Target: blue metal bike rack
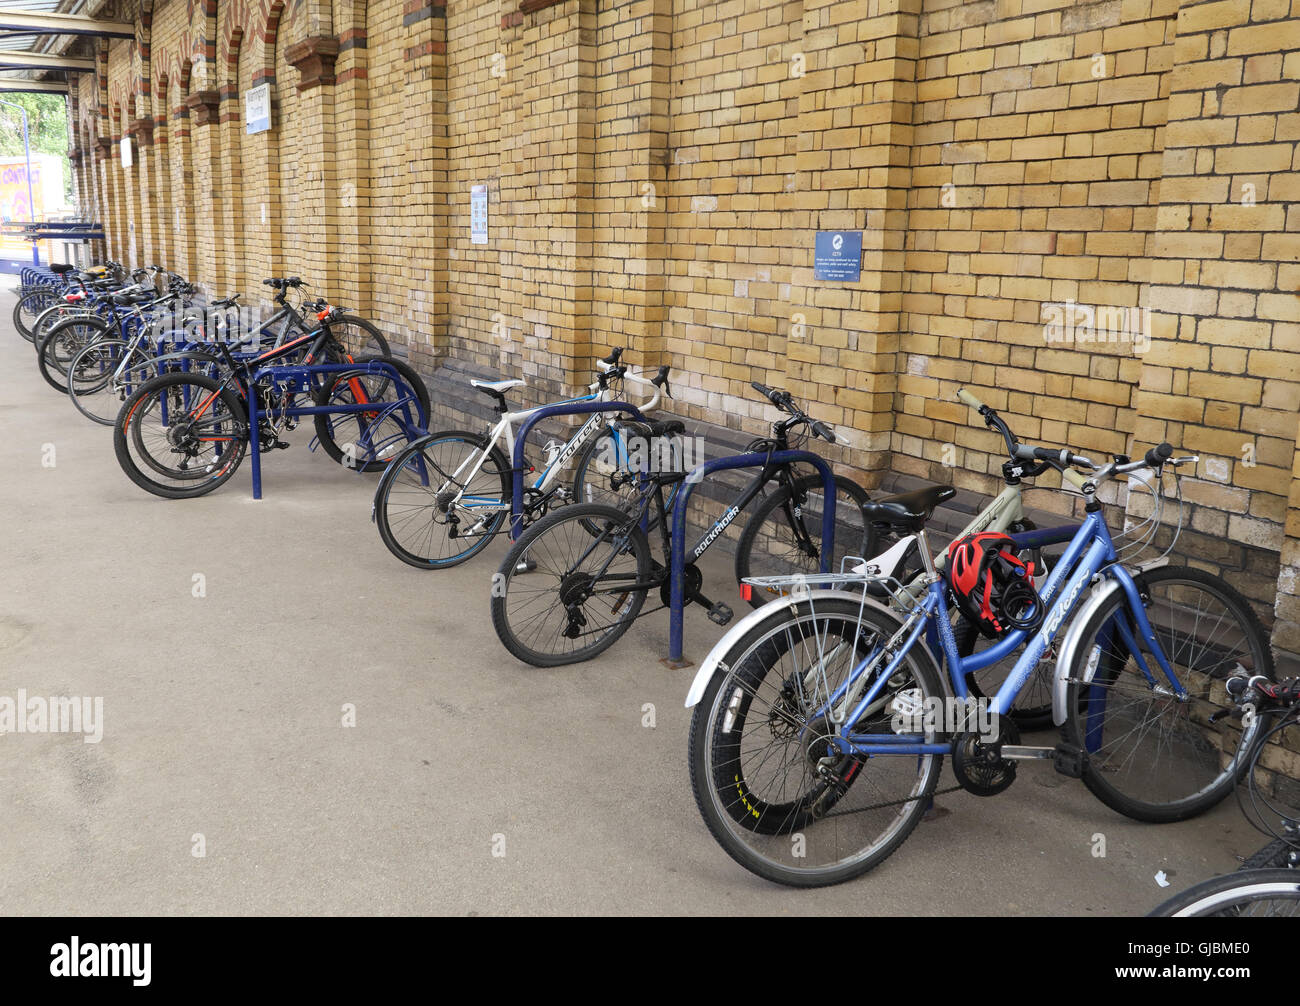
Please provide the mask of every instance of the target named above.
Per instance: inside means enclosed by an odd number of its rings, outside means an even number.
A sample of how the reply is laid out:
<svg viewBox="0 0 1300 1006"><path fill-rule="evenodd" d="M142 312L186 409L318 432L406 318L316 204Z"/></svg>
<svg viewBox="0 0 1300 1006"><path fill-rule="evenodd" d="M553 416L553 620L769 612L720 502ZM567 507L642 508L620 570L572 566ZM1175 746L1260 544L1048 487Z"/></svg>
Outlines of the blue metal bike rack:
<svg viewBox="0 0 1300 1006"><path fill-rule="evenodd" d="M683 628L686 515L689 499L694 489L706 477L718 471L799 462L812 464L822 477L825 500L823 519L820 572L829 573L834 544L836 496L834 477L831 467L821 456L804 449L742 454L704 462L689 473L673 504L670 571L670 631L669 654L662 663L674 669L689 666L691 662L683 660Z"/></svg>
<svg viewBox="0 0 1300 1006"><path fill-rule="evenodd" d="M255 385L260 378L269 377L273 380L301 381L310 389L312 376L333 373L382 374L390 379L402 394L395 402L356 403L319 406L291 406L282 411L288 417L375 412L395 414L400 407L401 417L397 420L403 427L409 441L425 433L428 420L419 399L392 365L378 360L362 364L327 364L271 366L260 368L250 376L248 394L248 415L254 500L261 500L261 457L258 416L259 412ZM412 422L410 404L414 404L418 422Z"/></svg>
<svg viewBox="0 0 1300 1006"><path fill-rule="evenodd" d="M642 422L647 421L639 409L629 403L619 401L565 403L542 407L534 412L524 421L515 438L512 461L512 506L510 536L512 541L517 539L523 528L523 500L524 492L523 477L525 464L524 449L527 435L536 424L543 419L564 415L583 415L601 412L621 412L629 414L634 420Z"/></svg>

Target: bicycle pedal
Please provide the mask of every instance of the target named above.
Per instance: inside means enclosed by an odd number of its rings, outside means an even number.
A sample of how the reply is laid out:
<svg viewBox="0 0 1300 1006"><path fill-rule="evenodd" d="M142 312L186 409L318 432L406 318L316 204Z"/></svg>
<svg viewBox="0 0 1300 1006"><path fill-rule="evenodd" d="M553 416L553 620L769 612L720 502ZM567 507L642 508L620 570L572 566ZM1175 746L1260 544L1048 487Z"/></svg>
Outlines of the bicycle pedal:
<svg viewBox="0 0 1300 1006"><path fill-rule="evenodd" d="M288 442L283 440L276 440L271 446L272 449L287 449L292 445Z"/></svg>
<svg viewBox="0 0 1300 1006"><path fill-rule="evenodd" d="M707 613L709 619L720 626L725 626L732 620L734 613L730 607L721 602L717 602L710 607Z"/></svg>
<svg viewBox="0 0 1300 1006"><path fill-rule="evenodd" d="M1056 746L1053 753L1053 764L1056 771L1069 777L1076 778L1081 778L1087 765L1087 754L1079 747L1062 743Z"/></svg>

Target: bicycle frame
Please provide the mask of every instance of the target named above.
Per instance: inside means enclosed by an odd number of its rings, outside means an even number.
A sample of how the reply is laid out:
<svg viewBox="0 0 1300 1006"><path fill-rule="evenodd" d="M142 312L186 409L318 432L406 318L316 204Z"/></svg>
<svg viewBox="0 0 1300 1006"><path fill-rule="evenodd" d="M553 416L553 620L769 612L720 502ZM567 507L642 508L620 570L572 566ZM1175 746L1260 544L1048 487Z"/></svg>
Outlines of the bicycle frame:
<svg viewBox="0 0 1300 1006"><path fill-rule="evenodd" d="M1113 542L1099 509L1088 513L1040 593L1045 613L1040 627L1032 631L1012 630L991 647L963 658L959 654L947 614L946 585L941 577L929 581L925 595L883 649L878 645L853 671L811 718L828 714L836 723L857 723L875 703L882 702L881 693L925 632L938 642L948 669L953 693L964 700L968 695L965 682L967 674L1005 659L1029 640L1010 673L990 702L990 713L1005 715L1044 654L1074 612L1087 585L1099 574L1115 579L1125 594L1128 614L1175 696L1183 700L1187 696L1153 631L1131 574L1117 562ZM866 756L885 754L941 754L949 752L951 743L927 743L916 734L857 734L849 732L839 734L834 740L841 753ZM1162 688L1144 657L1127 619L1112 618L1111 630L1117 632L1152 688ZM855 697L865 676L890 652L895 654L859 697ZM923 534L919 536L921 547L925 547Z"/></svg>

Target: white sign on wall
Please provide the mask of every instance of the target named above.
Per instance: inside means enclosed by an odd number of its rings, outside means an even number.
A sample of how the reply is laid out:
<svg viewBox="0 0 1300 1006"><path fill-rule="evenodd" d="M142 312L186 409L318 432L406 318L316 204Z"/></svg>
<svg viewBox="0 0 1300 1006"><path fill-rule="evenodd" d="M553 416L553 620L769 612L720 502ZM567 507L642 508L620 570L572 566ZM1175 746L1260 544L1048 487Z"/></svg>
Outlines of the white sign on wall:
<svg viewBox="0 0 1300 1006"><path fill-rule="evenodd" d="M270 130L271 106L271 84L263 84L248 90L245 94L245 107L246 133L250 135Z"/></svg>
<svg viewBox="0 0 1300 1006"><path fill-rule="evenodd" d="M471 189L471 240L474 245L486 245L488 241L488 194L486 185L474 185Z"/></svg>
<svg viewBox="0 0 1300 1006"><path fill-rule="evenodd" d="M120 145L120 151L121 163L124 168L131 168L133 165L133 150L130 136L126 136L121 138Z"/></svg>

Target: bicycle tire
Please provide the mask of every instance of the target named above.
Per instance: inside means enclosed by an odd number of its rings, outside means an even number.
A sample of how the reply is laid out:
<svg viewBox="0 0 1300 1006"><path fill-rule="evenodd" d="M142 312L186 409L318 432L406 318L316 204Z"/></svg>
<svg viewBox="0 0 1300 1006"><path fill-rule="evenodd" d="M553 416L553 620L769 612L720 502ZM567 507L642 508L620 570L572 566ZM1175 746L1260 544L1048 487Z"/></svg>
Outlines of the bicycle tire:
<svg viewBox="0 0 1300 1006"><path fill-rule="evenodd" d="M1237 871L1292 868L1290 864L1292 855L1297 852L1297 844L1283 838L1279 838L1270 842L1243 861Z"/></svg>
<svg viewBox="0 0 1300 1006"><path fill-rule="evenodd" d="M618 594L603 593L602 609L611 597L615 598L610 614L614 616L598 639L588 645L560 652L539 649L523 639L524 611L532 602L516 595L517 606L512 609L509 591L517 576L535 577L544 584L536 588L539 594L556 595L565 609L565 628L555 630L556 643L575 623L561 592L568 590L581 597L584 566L572 567L562 558L552 566L553 551L563 547L564 524L575 524L577 531L567 534L584 552L582 560L591 559L588 569L604 569L609 561L617 561L619 553L610 558L608 552L621 547L601 535L626 536L626 545L621 550L634 552L636 582L646 582L651 570L650 546L645 534L634 522L636 517L609 505L593 504L564 507L532 525L511 547L493 579L491 610L493 627L506 649L520 661L539 667L554 667L592 659L613 645L635 621L647 595L647 590L633 590ZM586 522L602 523L608 527L593 538ZM586 602L592 595L581 600L582 627L590 623ZM543 622L543 630L532 637L549 635L550 623ZM540 617L534 609L528 617L530 621Z"/></svg>
<svg viewBox="0 0 1300 1006"><path fill-rule="evenodd" d="M869 558L871 539L860 509L869 499L867 492L853 480L837 475L834 479L836 487L836 536L830 571L839 572L839 560L845 555ZM782 568L765 571L757 569L754 556L755 544L769 517L788 504L792 498L791 486L783 486L762 500L746 522L736 547L735 570L737 585L751 576L788 574L790 570ZM802 492L820 492L823 487L821 475L801 477L794 486ZM805 529L818 553L821 545L821 515ZM773 595L755 588L748 592L750 605L756 608L773 599ZM846 521L841 513L846 494L858 508L858 519L853 521L851 513ZM815 556L804 556L809 561L808 568L797 570L815 580L814 574L820 571ZM781 562L782 566L793 565L793 560ZM788 516L782 515L782 519L788 524ZM851 539L842 542L841 536ZM802 521L802 513L795 515Z"/></svg>
<svg viewBox="0 0 1300 1006"><path fill-rule="evenodd" d="M1123 652L1097 641L1111 618L1128 610L1123 590L1117 591L1091 615L1080 631L1073 664L1068 670L1066 718L1061 734L1067 744L1089 752L1082 780L1101 801L1125 816L1155 823L1179 821L1199 815L1227 797L1249 766L1252 749L1261 728L1259 719L1244 729L1228 766L1219 766L1219 749L1207 743L1203 716L1226 707L1209 701L1212 681L1219 680L1203 669L1214 668L1225 678L1234 668L1221 666L1228 657L1209 665L1192 650L1194 632L1187 633L1182 643L1160 642L1174 665L1186 653L1201 681L1184 671L1182 684L1194 701L1177 704L1187 709L1187 724L1180 724L1177 709L1170 725L1154 736L1145 719L1138 727L1129 727L1123 719L1107 741L1105 718L1125 695L1126 685L1135 685L1133 708L1145 701L1148 710L1158 700L1171 710L1175 700L1151 690L1135 672L1120 680L1130 659L1126 647ZM1272 681L1275 675L1270 647L1258 619L1248 602L1224 580L1193 567L1161 566L1133 576L1144 601L1161 582L1195 584L1225 601L1251 653L1235 655L1251 674L1262 674ZM1210 780L1189 795L1146 799L1120 789L1121 777L1125 786L1184 786L1190 773L1186 763L1175 776L1166 769L1163 774L1144 756L1123 753L1115 745L1131 737L1134 745L1157 741L1157 755L1176 741L1194 755L1199 752ZM1204 651L1212 657L1208 644L1217 640L1221 615ZM1195 705L1202 716L1192 723L1190 708ZM1097 668L1089 679L1086 668L1094 660ZM1099 757L1098 751L1110 749L1106 757ZM1163 618L1183 617L1181 611ZM1217 729L1227 731L1227 719ZM1162 630L1155 619L1152 631ZM1154 602L1147 605L1149 618ZM1182 725L1180 737L1173 734Z"/></svg>
<svg viewBox="0 0 1300 1006"><path fill-rule="evenodd" d="M152 494L169 499L194 498L213 491L226 483L240 466L249 444L247 417L242 402L233 390L206 376L176 372L154 378L144 384L123 405L114 424L114 449L120 466L131 481ZM149 402L154 395L181 384L188 384L208 392L219 392L219 398L226 411L225 422L234 436L229 441L232 458L222 461L222 468L213 476L209 469L195 469L192 476L178 475L178 480L188 479L192 484L182 487L171 486L155 481L137 464L131 453L131 445L140 443L139 424L143 422ZM157 464L153 464L155 471L162 475Z"/></svg>
<svg viewBox="0 0 1300 1006"><path fill-rule="evenodd" d="M1293 870L1257 870L1248 872L1236 872L1210 878L1165 901L1149 913L1147 917L1238 917L1256 913L1241 910L1247 906L1261 904L1267 899L1278 898L1288 905L1289 911L1282 914L1288 917L1300 915L1300 872Z"/></svg>
<svg viewBox="0 0 1300 1006"><path fill-rule="evenodd" d="M15 327L21 337L30 343L34 341L33 327L24 318L25 313L30 315L33 324L42 312L52 306L59 295L54 286L32 288L21 292L13 308L12 317Z"/></svg>
<svg viewBox="0 0 1300 1006"><path fill-rule="evenodd" d="M88 403L96 396L105 392L111 393L109 385L119 365L118 361L113 361L112 371L98 374L94 379L81 380L82 359L93 353L115 353L130 354L130 361L126 366L126 370L136 371L136 378L140 377L141 372L153 366L153 359L138 348L133 349L128 341L120 339L102 339L82 347L70 360L66 375L67 393L77 411L99 425L112 426L122 403L129 394L119 399L118 404L111 408L112 416L106 417L92 412ZM137 387L157 374L151 373L137 381Z"/></svg>
<svg viewBox="0 0 1300 1006"><path fill-rule="evenodd" d="M728 855L747 870L767 880L791 887L810 888L842 883L868 872L895 852L920 821L937 786L944 758L941 754L860 757L844 765L844 792L833 792L836 813L817 820L820 778L814 779L810 759L823 751L806 743L816 726L802 706L821 704L821 691L833 691L861 655L856 647L895 634L900 623L894 613L844 598L830 597L781 606L728 648L692 715L688 741L688 758L692 793L709 832ZM914 686L922 701L947 695L939 671L923 646L914 646L905 654L896 675L905 674L895 687ZM841 851L840 842L859 821L863 828L880 828L866 848ZM807 698L778 661L791 653L791 667L810 675L814 688ZM881 777L897 768L902 771L898 799L881 801ZM751 724L760 732L753 772L744 762L745 729ZM842 649L830 640L852 640L840 672L815 656ZM863 727L889 730L890 702L884 699ZM813 866L811 860L825 839L831 843L826 865ZM761 694L773 696L768 715L754 709ZM772 773L771 788L757 783L758 769ZM790 758L781 762L780 741L790 740ZM857 785L864 772L874 773L871 785ZM931 726L923 736L928 743L940 739ZM857 793L866 806L844 805ZM764 690L764 681L775 668L777 680ZM801 835L805 844L796 852L792 841ZM815 640L810 655L801 651L809 639ZM874 823L864 815L884 810ZM793 777L795 798L788 796Z"/></svg>
<svg viewBox="0 0 1300 1006"><path fill-rule="evenodd" d="M356 423L360 429L361 421L354 417L361 414L342 414L338 415L316 414L314 418L315 432L322 449L331 460L360 472L382 471L387 468L394 456L356 463L356 456L338 443L339 427ZM380 396L391 389L392 380L383 374L352 374L341 372L332 375L332 382L320 385L314 392L315 404L321 406L329 404L336 394L344 394L349 404L353 401L351 383L354 378L365 384L368 397L377 391ZM381 362L395 369L416 395L426 420L430 413L430 399L426 385L413 368L403 361L381 356L364 356L348 362L364 365L373 362ZM370 399L379 402L386 401L381 397ZM418 421L419 417L412 414L412 421ZM398 428L394 420L394 431Z"/></svg>
<svg viewBox="0 0 1300 1006"><path fill-rule="evenodd" d="M407 564L419 569L447 568L464 562L481 552L500 530L508 515L512 489L509 464L500 448L493 445L486 458L499 478L500 498L506 506L485 528L483 533L472 538L470 547L452 555L432 556L434 527L439 524L436 497L438 484L423 485L418 467L417 455L423 456L437 444L453 440L466 443L474 450L484 450L489 443L486 437L468 431L446 430L422 438L394 457L383 474L377 487L374 505L375 520L382 541L392 554ZM436 459L426 457L422 462L430 468L439 468ZM490 483L492 473L486 464L479 469ZM429 520L429 537L425 538L420 521ZM421 548L415 547L426 540L428 544Z"/></svg>
<svg viewBox="0 0 1300 1006"><path fill-rule="evenodd" d="M38 350L38 371L47 384L63 394L67 394L66 368L81 349L106 337L109 330L108 324L101 319L86 317L73 317L56 323L41 341Z"/></svg>

